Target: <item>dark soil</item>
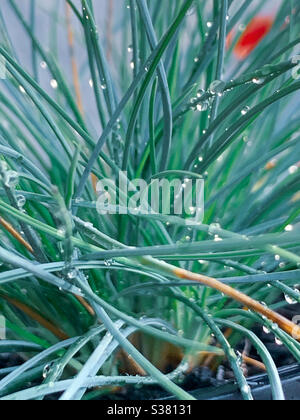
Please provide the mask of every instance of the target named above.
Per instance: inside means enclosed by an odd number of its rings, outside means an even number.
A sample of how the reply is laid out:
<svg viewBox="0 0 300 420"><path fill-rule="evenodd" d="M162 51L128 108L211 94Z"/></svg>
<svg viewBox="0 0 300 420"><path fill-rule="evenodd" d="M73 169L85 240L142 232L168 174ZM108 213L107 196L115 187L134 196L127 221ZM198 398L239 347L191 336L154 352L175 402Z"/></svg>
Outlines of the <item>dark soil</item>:
<svg viewBox="0 0 300 420"><path fill-rule="evenodd" d="M22 360L17 354L5 353L4 354L0 354L0 369L4 369L16 366L22 364Z"/></svg>
<svg viewBox="0 0 300 420"><path fill-rule="evenodd" d="M184 377L183 383L181 385L183 389L190 392L203 389L217 389L228 384L232 384L234 377L229 365L226 362L220 366L218 372L212 372L208 367L200 367L195 369ZM157 386L150 386L139 388L131 386L122 389L121 391L101 397L102 400L117 400L121 401L132 400L163 399L168 397L165 391L161 388ZM275 341L275 337L273 333L268 334L264 332L261 326L257 326L252 330L265 345L272 356L275 363L278 368L294 365L296 361L289 351L282 345L278 345ZM300 314L300 305L294 305L278 311L288 319L292 319L296 314ZM247 367L247 377L251 378L262 373L261 371L253 367ZM260 356L252 346L251 352L249 356L256 360L260 360ZM240 350L241 354L244 350L242 346L236 350Z"/></svg>
<svg viewBox="0 0 300 420"><path fill-rule="evenodd" d="M198 367L184 377L181 385L183 389L190 392L202 389L218 389L231 383L232 384L234 378L229 365L225 362L216 372L212 372L208 367ZM138 387L130 386L128 387L120 388L97 399L100 400L123 401L138 400L154 400L167 398L168 394L159 386ZM275 363L278 368L290 366L296 363L295 359L285 347L276 343L274 333L266 334L259 325L252 330L261 340L265 345L274 359ZM0 354L0 369L4 369L20 365L24 361L16 354ZM296 314L300 314L300 305L293 305L280 311L281 314L290 319ZM262 372L253 367L247 367L247 376L250 378ZM256 360L260 360L259 356L253 347L249 356ZM36 381L35 386L43 382L41 377L41 381ZM241 354L244 350L242 346L236 350L240 350ZM57 399L52 396L48 399Z"/></svg>

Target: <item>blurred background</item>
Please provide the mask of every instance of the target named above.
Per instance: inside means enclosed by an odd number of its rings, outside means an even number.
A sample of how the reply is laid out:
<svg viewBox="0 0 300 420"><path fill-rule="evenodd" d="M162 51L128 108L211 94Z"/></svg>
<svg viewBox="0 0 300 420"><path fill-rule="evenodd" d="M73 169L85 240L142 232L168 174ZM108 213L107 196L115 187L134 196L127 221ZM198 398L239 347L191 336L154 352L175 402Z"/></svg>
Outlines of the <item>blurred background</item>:
<svg viewBox="0 0 300 420"><path fill-rule="evenodd" d="M113 76L124 71L123 67L125 62L129 73L133 71L131 67L132 54L130 48L130 24L128 28L128 35L127 48L124 48L123 29L124 21L130 22L129 0L93 0L100 38L105 49ZM66 18L66 0L35 0L36 8L35 29L39 42L53 54L57 55L59 63L63 63L65 76L71 74L71 63L67 39ZM95 109L94 96L92 92L87 60L81 31L76 18L72 12L71 19L76 48L75 53L80 73L81 88L85 109L96 134L101 127L99 127ZM31 57L31 44L29 39L9 4L9 0L1 0L0 8L5 23L8 29L19 60L27 71L31 71L32 66ZM244 31L248 16L259 7L259 15L266 16L275 16L283 0L253 0L247 12L236 26L235 32ZM51 82L45 63L39 62L39 83L46 89L55 88L55 83ZM30 12L31 0L14 0L24 15L30 22ZM207 16L208 24L213 8L213 0L196 0L203 3L203 14ZM229 78L232 70L237 65L238 61L232 54L231 62L226 65L227 73L224 78ZM192 31L195 20L193 8L187 17L190 21L187 27ZM234 0L230 9L230 13L234 13L241 5L240 0ZM200 39L191 39L187 28L185 42L200 43ZM163 0L161 4L167 11L174 0ZM80 0L74 0L74 4L80 9ZM125 86L119 86L121 91Z"/></svg>

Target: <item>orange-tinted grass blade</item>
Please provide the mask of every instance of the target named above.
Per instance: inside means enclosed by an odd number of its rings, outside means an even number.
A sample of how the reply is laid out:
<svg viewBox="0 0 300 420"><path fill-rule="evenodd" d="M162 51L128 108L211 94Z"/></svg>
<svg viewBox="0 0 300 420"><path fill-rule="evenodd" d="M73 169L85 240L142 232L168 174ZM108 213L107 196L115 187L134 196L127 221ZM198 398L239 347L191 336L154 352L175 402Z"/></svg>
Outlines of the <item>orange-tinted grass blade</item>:
<svg viewBox="0 0 300 420"><path fill-rule="evenodd" d="M34 253L33 249L29 243L15 230L13 226L4 219L1 216L0 219L0 223L16 240L26 248L29 252L33 254Z"/></svg>
<svg viewBox="0 0 300 420"><path fill-rule="evenodd" d="M98 178L92 173L91 175L92 185L95 193L97 193L97 188Z"/></svg>
<svg viewBox="0 0 300 420"><path fill-rule="evenodd" d="M87 311L93 318L95 316L95 312L93 308L87 303L85 299L80 296L76 296L77 299Z"/></svg>
<svg viewBox="0 0 300 420"><path fill-rule="evenodd" d="M291 321L255 300L228 285L224 284L216 279L212 278L202 275L194 273L178 268L174 268L173 273L176 277L193 281L198 282L204 285L214 289L235 300L240 303L244 306L253 311L267 318L277 325L283 330L298 341L300 342L300 327Z"/></svg>
<svg viewBox="0 0 300 420"><path fill-rule="evenodd" d="M133 358L129 357L128 353L122 349L120 349L120 350L117 354L117 359L119 359L121 366L121 371L124 373L131 375L147 376L147 374L141 366L135 362Z"/></svg>
<svg viewBox="0 0 300 420"><path fill-rule="evenodd" d="M14 306L41 325L53 334L58 338L62 340L66 340L70 337L53 324L47 320L31 308L23 303L18 301L15 299L5 296L1 294L1 297Z"/></svg>
<svg viewBox="0 0 300 420"><path fill-rule="evenodd" d="M265 372L267 371L266 367L263 363L256 360L245 355L242 355L243 361L247 364L251 366L253 366L260 370Z"/></svg>

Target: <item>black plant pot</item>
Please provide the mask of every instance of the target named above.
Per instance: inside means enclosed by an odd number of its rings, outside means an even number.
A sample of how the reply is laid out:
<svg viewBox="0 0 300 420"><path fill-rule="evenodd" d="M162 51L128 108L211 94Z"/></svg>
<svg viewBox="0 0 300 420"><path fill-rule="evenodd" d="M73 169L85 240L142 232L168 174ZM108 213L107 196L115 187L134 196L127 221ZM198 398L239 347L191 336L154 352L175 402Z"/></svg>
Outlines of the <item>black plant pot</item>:
<svg viewBox="0 0 300 420"><path fill-rule="evenodd" d="M300 365L296 364L291 366L279 369L279 371L285 394L287 400L300 400ZM192 395L199 400L241 400L242 398L235 384L231 383L219 387L209 388L199 390L190 392ZM272 400L271 388L269 382L268 375L259 375L249 379L248 383L251 387L255 400L265 400L269 401ZM170 401L172 398L168 398Z"/></svg>

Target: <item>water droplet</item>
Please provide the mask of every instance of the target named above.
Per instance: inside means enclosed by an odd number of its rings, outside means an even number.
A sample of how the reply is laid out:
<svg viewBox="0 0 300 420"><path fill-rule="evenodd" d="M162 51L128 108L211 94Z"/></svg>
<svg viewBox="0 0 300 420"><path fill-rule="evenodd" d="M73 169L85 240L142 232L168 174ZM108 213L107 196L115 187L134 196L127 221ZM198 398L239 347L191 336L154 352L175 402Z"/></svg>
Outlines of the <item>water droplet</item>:
<svg viewBox="0 0 300 420"><path fill-rule="evenodd" d="M226 83L224 81L218 80L216 80L212 82L209 88L210 93L214 95L218 94L219 95L223 93L226 86Z"/></svg>
<svg viewBox="0 0 300 420"><path fill-rule="evenodd" d="M220 235L215 235L214 237L214 241L216 242L220 242L224 240L218 236Z"/></svg>
<svg viewBox="0 0 300 420"><path fill-rule="evenodd" d="M244 115L245 115L249 112L250 108L249 106L245 106L241 111L241 114Z"/></svg>
<svg viewBox="0 0 300 420"><path fill-rule="evenodd" d="M127 49L129 53L133 52L133 46L131 45L129 45Z"/></svg>
<svg viewBox="0 0 300 420"><path fill-rule="evenodd" d="M107 88L106 84L104 83L103 82L100 86L102 90L106 90Z"/></svg>
<svg viewBox="0 0 300 420"><path fill-rule="evenodd" d="M50 86L54 89L57 89L58 88L58 84L56 80L54 79L53 78L50 82Z"/></svg>
<svg viewBox="0 0 300 420"><path fill-rule="evenodd" d="M270 334L270 330L265 326L263 328L264 333L269 335Z"/></svg>
<svg viewBox="0 0 300 420"><path fill-rule="evenodd" d="M78 275L78 271L76 269L72 269L70 270L69 270L67 274L67 278L70 280L74 280Z"/></svg>
<svg viewBox="0 0 300 420"><path fill-rule="evenodd" d="M202 112L207 110L208 108L208 103L206 102L202 102L198 104L197 105L196 107L197 111Z"/></svg>
<svg viewBox="0 0 300 420"><path fill-rule="evenodd" d="M215 234L216 236L217 232L218 234L221 228L221 225L218 223L212 223L209 227L208 232L209 234L214 236Z"/></svg>
<svg viewBox="0 0 300 420"><path fill-rule="evenodd" d="M51 369L51 365L49 364L45 366L43 371L43 375L42 375L45 380L49 374Z"/></svg>
<svg viewBox="0 0 300 420"><path fill-rule="evenodd" d="M207 22L207 27L210 28L213 26L213 23L210 21Z"/></svg>
<svg viewBox="0 0 300 420"><path fill-rule="evenodd" d="M281 346L283 345L282 341L278 338L276 336L275 341L276 345Z"/></svg>
<svg viewBox="0 0 300 420"><path fill-rule="evenodd" d="M20 209L21 209L25 206L26 202L26 198L22 195L17 195L16 200L17 200L17 204L19 208Z"/></svg>
<svg viewBox="0 0 300 420"><path fill-rule="evenodd" d="M253 78L252 81L254 84L259 85L260 85L264 83L264 79L260 78Z"/></svg>
<svg viewBox="0 0 300 420"><path fill-rule="evenodd" d="M15 188L19 181L19 176L17 172L12 170L10 170L6 172L4 176L4 183L6 187L11 188Z"/></svg>
<svg viewBox="0 0 300 420"><path fill-rule="evenodd" d="M199 89L197 92L197 97L200 98L204 95L205 91L203 89Z"/></svg>
<svg viewBox="0 0 300 420"><path fill-rule="evenodd" d="M40 64L40 66L43 70L47 69L47 63L44 61L43 60Z"/></svg>
<svg viewBox="0 0 300 420"><path fill-rule="evenodd" d="M93 81L91 78L89 81L89 85L92 89L93 85Z"/></svg>
<svg viewBox="0 0 300 420"><path fill-rule="evenodd" d="M286 265L284 262L281 262L279 265L280 268L283 269L287 266Z"/></svg>
<svg viewBox="0 0 300 420"><path fill-rule="evenodd" d="M297 300L294 299L290 296L286 294L285 293L285 298L286 302L290 305L296 305L298 303Z"/></svg>
<svg viewBox="0 0 300 420"><path fill-rule="evenodd" d="M194 207L190 207L189 210L190 210L190 214L193 215L196 213L196 208Z"/></svg>
<svg viewBox="0 0 300 420"><path fill-rule="evenodd" d="M19 85L19 89L21 93L25 94L26 93L25 88L21 85Z"/></svg>
<svg viewBox="0 0 300 420"><path fill-rule="evenodd" d="M293 231L293 225L288 225L285 227L285 231L287 232L289 232Z"/></svg>
<svg viewBox="0 0 300 420"><path fill-rule="evenodd" d="M291 174L295 174L298 170L298 166L294 165L292 165L289 169L289 173Z"/></svg>

